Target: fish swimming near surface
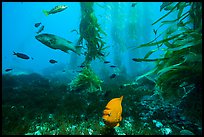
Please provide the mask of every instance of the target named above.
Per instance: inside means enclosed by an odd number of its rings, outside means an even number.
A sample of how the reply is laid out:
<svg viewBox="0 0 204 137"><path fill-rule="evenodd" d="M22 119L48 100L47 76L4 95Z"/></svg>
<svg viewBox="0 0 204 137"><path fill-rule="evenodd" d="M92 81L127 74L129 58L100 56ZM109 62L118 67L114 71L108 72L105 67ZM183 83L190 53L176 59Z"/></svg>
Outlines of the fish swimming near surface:
<svg viewBox="0 0 204 137"><path fill-rule="evenodd" d="M41 24L42 23L35 23L35 27L39 27Z"/></svg>
<svg viewBox="0 0 204 137"><path fill-rule="evenodd" d="M40 34L34 37L43 44L51 48L56 50L57 49L58 49L67 53L68 53L69 49L70 50L74 52L79 55L81 54L81 50L82 46L75 46L72 44L73 43L61 37L51 34Z"/></svg>
<svg viewBox="0 0 204 137"><path fill-rule="evenodd" d="M122 119L122 105L121 105L123 98L123 96L119 97L121 98L115 98L109 101L105 108L104 112L103 110L103 115L102 117L104 122L107 126L112 128L116 126L119 126L119 123Z"/></svg>
<svg viewBox="0 0 204 137"><path fill-rule="evenodd" d="M52 59L48 61L53 64L57 63L57 61Z"/></svg>
<svg viewBox="0 0 204 137"><path fill-rule="evenodd" d="M47 16L51 14L54 14L62 11L68 8L68 6L64 5L58 5L60 6L55 6L54 8L49 11L45 10L43 10L43 13Z"/></svg>
<svg viewBox="0 0 204 137"><path fill-rule="evenodd" d="M116 77L116 74L112 74L110 77L111 79Z"/></svg>
<svg viewBox="0 0 204 137"><path fill-rule="evenodd" d="M17 53L13 52L13 55L15 55L20 58L25 59L29 59L30 57L22 53Z"/></svg>
<svg viewBox="0 0 204 137"><path fill-rule="evenodd" d="M44 30L44 26L41 26L37 32L36 33L38 34Z"/></svg>
<svg viewBox="0 0 204 137"><path fill-rule="evenodd" d="M14 69L6 69L5 71L7 72L12 70Z"/></svg>
<svg viewBox="0 0 204 137"><path fill-rule="evenodd" d="M130 6L135 7L137 3L132 3L132 5Z"/></svg>

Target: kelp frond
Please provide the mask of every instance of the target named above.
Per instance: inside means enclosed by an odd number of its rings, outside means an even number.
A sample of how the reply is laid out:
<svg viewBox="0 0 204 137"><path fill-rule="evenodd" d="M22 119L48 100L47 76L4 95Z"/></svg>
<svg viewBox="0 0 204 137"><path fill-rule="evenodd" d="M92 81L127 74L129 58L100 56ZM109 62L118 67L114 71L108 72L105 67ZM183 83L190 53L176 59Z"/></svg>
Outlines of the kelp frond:
<svg viewBox="0 0 204 137"><path fill-rule="evenodd" d="M156 74L156 86L160 88L163 95L167 94L169 92L168 96L172 90L176 92L173 93L178 95L175 90L175 89L179 89L179 85L180 85L184 82L192 84L200 83L202 74L202 15L202 3L196 2L164 2L161 6L160 11L165 10L169 12L163 16L156 21L151 25L153 25L159 22L169 15L173 13L177 13L176 19L170 20L166 20L162 21L160 27L166 24L167 28L152 41L141 45L136 48L155 46L155 49L147 52L143 59L139 58L138 60L136 57L134 61L142 62L140 61L155 61L156 65L155 68L143 75L138 77L137 80L150 75ZM156 59L148 59L152 54L160 50L162 49L163 53L160 58ZM190 9L184 12L184 9L188 7ZM157 41L157 39L163 37L162 40ZM162 48L157 47L162 44ZM155 29L154 32L158 32Z"/></svg>
<svg viewBox="0 0 204 137"><path fill-rule="evenodd" d="M81 73L79 73L79 75L70 83L70 87L71 91L77 91L79 92L84 91L89 92L87 93L101 91L101 85L102 81L99 78L93 71L88 64L87 66L83 68Z"/></svg>
<svg viewBox="0 0 204 137"><path fill-rule="evenodd" d="M106 49L105 45L106 43L102 40L102 36L100 35L106 35L106 33L102 30L100 25L98 24L96 16L95 16L93 8L94 2L82 2L80 3L81 9L81 13L80 32L80 37L78 40L78 46L84 43L86 44L82 46L86 46L86 50L84 54L85 56L85 60L82 64L86 66L82 69L82 71L70 84L70 86L71 90L76 91L85 91L90 92L101 91L101 87L100 85L102 82L98 77L93 71L90 66L91 61L97 59L95 58L102 59L108 54L105 54L105 49Z"/></svg>
<svg viewBox="0 0 204 137"><path fill-rule="evenodd" d="M105 52L105 45L106 43L102 40L102 36L100 35L105 35L106 37L106 33L102 30L100 25L98 24L96 16L95 16L93 8L94 2L82 2L80 3L81 7L81 13L80 31L80 37L78 41L79 44L83 44L82 43L84 39L86 43L87 50L85 53L86 58L85 59L84 63L87 64L96 59L96 58L103 59L103 54L100 54Z"/></svg>

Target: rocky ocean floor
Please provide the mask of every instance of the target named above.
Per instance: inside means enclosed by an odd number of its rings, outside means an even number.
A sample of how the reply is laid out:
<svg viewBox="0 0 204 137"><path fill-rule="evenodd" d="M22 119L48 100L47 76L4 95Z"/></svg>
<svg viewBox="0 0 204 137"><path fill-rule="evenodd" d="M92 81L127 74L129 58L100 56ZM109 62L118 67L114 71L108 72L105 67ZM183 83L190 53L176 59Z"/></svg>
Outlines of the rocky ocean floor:
<svg viewBox="0 0 204 137"><path fill-rule="evenodd" d="M127 86L121 85L102 85L102 92L86 93L69 91L68 84L51 81L37 74L23 75L13 76L8 74L2 75L2 76L2 134L5 135L109 135L107 134L114 135L202 135L202 115L202 105L195 107L196 111L166 102L159 93L154 90L154 85L150 82L141 83L134 85ZM123 110L122 116L123 118L119 127L109 128L104 125L102 118L102 113L108 101L113 98L122 96L124 96L122 104ZM178 100L182 104L188 102L188 96L186 99ZM189 113L193 111L195 115L187 115L189 110Z"/></svg>

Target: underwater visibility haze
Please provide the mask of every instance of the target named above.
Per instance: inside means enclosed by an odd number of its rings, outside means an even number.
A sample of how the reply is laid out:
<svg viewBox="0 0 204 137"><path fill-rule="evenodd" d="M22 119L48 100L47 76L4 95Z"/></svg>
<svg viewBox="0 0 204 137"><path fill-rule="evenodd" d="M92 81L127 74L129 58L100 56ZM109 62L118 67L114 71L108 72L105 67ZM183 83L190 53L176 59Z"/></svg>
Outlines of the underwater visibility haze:
<svg viewBox="0 0 204 137"><path fill-rule="evenodd" d="M202 2L197 2L2 2L2 135L9 135L202 135L202 10Z"/></svg>

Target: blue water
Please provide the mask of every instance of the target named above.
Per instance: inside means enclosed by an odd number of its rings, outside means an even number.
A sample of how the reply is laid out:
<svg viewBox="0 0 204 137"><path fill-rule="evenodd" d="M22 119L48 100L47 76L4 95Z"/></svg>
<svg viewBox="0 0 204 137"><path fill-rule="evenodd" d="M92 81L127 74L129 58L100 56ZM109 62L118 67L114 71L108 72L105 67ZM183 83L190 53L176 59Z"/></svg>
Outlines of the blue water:
<svg viewBox="0 0 204 137"><path fill-rule="evenodd" d="M53 50L43 45L34 38L38 29L34 27L34 24L40 22L45 26L44 32L56 34L66 38L72 41L76 39L76 36L75 36L69 32L73 29L78 28L80 14L79 9L79 3L54 3L50 2L48 3L26 2L10 2L8 3L3 3L2 5L3 21L2 26L3 24L3 37L2 42L3 40L2 50L3 56L2 61L3 65L2 69L9 68L7 67L13 68L17 71L28 71L40 73L42 70L52 66L48 61L52 58L57 59L60 63L64 64L68 63L70 55L62 52ZM65 11L55 15L47 17L43 14L42 10L45 9L49 10L58 4L64 4L69 5L69 8ZM23 60L12 55L13 51L18 52L24 53L35 59L33 60ZM73 12L67 12L71 10ZM75 14L73 17L73 13Z"/></svg>
<svg viewBox="0 0 204 137"><path fill-rule="evenodd" d="M69 68L73 61L69 59L72 56L78 60L76 65L80 65L84 60L85 56L81 56L73 55L73 52L65 53L59 50L54 50L44 45L35 39L36 33L39 29L34 27L35 23L41 22L45 27L42 33L51 33L62 37L72 42L76 43L79 37L76 32L70 32L74 29L79 30L80 16L80 2L59 2L61 3L53 2L2 2L2 7L2 72L5 73L5 69L10 68L14 69L10 73L14 74L23 72L30 73L34 72L44 74L47 70L56 68L55 71L64 69L67 69L71 71L77 69L77 66ZM139 2L135 7L131 7L132 2L125 2L119 3L122 7L119 13L122 17L121 20L122 28L119 35L124 41L123 47L120 47L113 42L111 35L112 22L115 22L113 13L109 6L106 11L102 6L106 4L102 2L95 4L94 8L97 19L102 28L108 35L103 39L109 47L106 51L111 53L104 59L111 61L112 64L117 65L114 61L114 47L116 47L122 51L121 55L118 59L126 70L128 75L137 75L144 70L146 71L152 68L153 63L139 63L131 61L133 57L143 57L147 51L147 49L141 49L133 50L129 47L135 47L151 40L154 38L153 29L158 27L158 25L152 26L151 24L164 13L159 11L160 2ZM140 35L135 39L127 38L128 30L127 26L131 23L129 15L131 10L135 10L137 14L135 15L138 19L139 25L136 31ZM42 10L49 10L57 5L68 5L67 9L61 12L47 16L45 16ZM104 63L97 59L91 63L94 64L98 64L91 67L100 75L100 69L98 68L104 67ZM34 59L24 60L12 55L13 51L23 53ZM54 65L48 62L50 59L54 59L58 61L58 63ZM113 73L113 71L107 66L109 73ZM152 55L153 58L159 56L159 51L156 55ZM110 5L117 3L109 3ZM147 32L150 37L147 37Z"/></svg>

